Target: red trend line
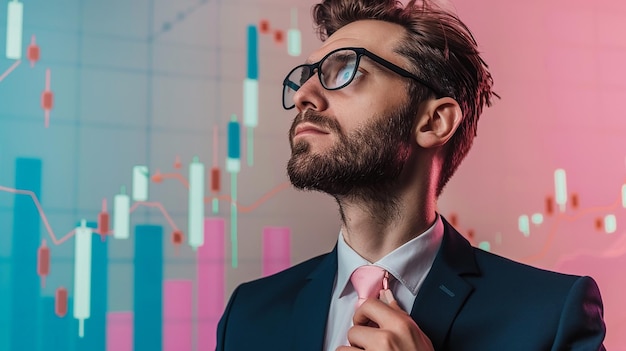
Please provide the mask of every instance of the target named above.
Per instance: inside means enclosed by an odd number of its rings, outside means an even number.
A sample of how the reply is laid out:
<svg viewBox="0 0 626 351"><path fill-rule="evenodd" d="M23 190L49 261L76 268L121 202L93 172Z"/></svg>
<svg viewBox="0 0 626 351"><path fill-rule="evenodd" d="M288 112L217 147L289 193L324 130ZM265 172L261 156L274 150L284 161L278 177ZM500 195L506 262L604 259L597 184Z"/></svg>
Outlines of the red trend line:
<svg viewBox="0 0 626 351"><path fill-rule="evenodd" d="M58 239L52 229L40 203L35 193L28 190L22 190L0 186L0 191L21 195L30 196L37 209L48 234L50 237L54 245L59 245L72 238L75 234L75 229L73 229L62 237ZM139 206L154 207L158 208L166 219L171 227L175 230L179 230L161 203L151 202L135 202L128 213L131 213L136 210ZM95 234L103 235L96 229L92 231ZM109 229L109 234L113 234L113 231Z"/></svg>
<svg viewBox="0 0 626 351"><path fill-rule="evenodd" d="M33 191L16 189L0 186L0 191L4 191L10 193L22 195L30 196L38 211L43 223L51 238L56 245L58 241L55 236L51 228L48 220L35 193Z"/></svg>
<svg viewBox="0 0 626 351"><path fill-rule="evenodd" d="M14 64L7 69L1 76L0 74L0 82L5 78L14 70L21 64L21 60L17 60Z"/></svg>
<svg viewBox="0 0 626 351"><path fill-rule="evenodd" d="M269 199L290 186L290 182L285 182L278 185L266 193L254 203L247 206L241 205L237 202L234 202L232 198L228 195L214 196L205 197L203 202L208 203L214 199L227 201L235 205L240 213L247 213L254 210ZM153 175L152 180L155 182L160 183L164 179L178 179L188 190L189 186L188 180L178 173L168 173L162 174L158 172Z"/></svg>
<svg viewBox="0 0 626 351"><path fill-rule="evenodd" d="M155 207L159 209L169 224L172 228L172 229L176 231L179 230L169 214L165 209L161 203L157 202L135 202L131 208L130 209L129 213L133 213L139 206L151 207Z"/></svg>
<svg viewBox="0 0 626 351"><path fill-rule="evenodd" d="M266 193L254 203L248 206L239 205L236 201L235 203L232 198L228 195L217 196L211 197L205 197L204 203L210 202L214 198L218 198L216 199L227 201L235 205L240 213L246 213L250 212L254 210L262 204L280 192L286 189L290 186L290 182L285 182L275 187Z"/></svg>
<svg viewBox="0 0 626 351"><path fill-rule="evenodd" d="M187 179L183 177L180 173L163 173L157 172L152 176L152 180L155 182L159 183L160 182L164 179L176 179L188 189L189 187L189 183Z"/></svg>
<svg viewBox="0 0 626 351"><path fill-rule="evenodd" d="M30 197L37 208L37 209L48 234L55 245L59 245L68 240L75 234L75 228L68 233L59 239L55 235L44 212L40 203L35 193L31 191L27 190L22 190L16 189L0 186L0 191L3 191L19 195L25 195ZM96 230L93 232L99 234Z"/></svg>
<svg viewBox="0 0 626 351"><path fill-rule="evenodd" d="M558 232L557 230L560 224L565 221L569 222L573 222L589 214L600 212L609 212L618 208L621 202L621 196L613 204L606 206L588 208L580 211L575 215L559 214L551 227L546 240L543 246L539 252L521 259L523 261L529 263L540 260L546 256L552 247Z"/></svg>

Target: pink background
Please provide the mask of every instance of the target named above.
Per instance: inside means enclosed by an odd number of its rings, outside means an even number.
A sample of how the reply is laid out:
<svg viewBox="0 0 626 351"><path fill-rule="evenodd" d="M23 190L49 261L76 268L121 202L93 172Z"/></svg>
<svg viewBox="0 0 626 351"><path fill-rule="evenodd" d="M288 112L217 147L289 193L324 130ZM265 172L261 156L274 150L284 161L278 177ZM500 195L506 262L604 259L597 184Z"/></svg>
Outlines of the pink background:
<svg viewBox="0 0 626 351"><path fill-rule="evenodd" d="M626 98L626 4L620 1L454 1L459 14L472 29L491 68L501 100L483 114L474 147L440 200L440 209L444 216L456 212L460 229L474 232L474 243L489 241L492 251L529 264L573 274L591 275L599 283L605 304L607 328L606 348L623 350L626 343L626 298L626 281L623 277L626 260L626 211L622 205L622 187L626 178L626 108L623 102ZM557 168L566 170L569 199L565 212L546 216L546 197L555 197L554 172ZM519 215L545 214L541 225L531 224L528 238L517 227ZM595 220L611 214L616 216L617 229L612 235L596 228ZM571 197L575 193L578 198L578 209L572 206Z"/></svg>

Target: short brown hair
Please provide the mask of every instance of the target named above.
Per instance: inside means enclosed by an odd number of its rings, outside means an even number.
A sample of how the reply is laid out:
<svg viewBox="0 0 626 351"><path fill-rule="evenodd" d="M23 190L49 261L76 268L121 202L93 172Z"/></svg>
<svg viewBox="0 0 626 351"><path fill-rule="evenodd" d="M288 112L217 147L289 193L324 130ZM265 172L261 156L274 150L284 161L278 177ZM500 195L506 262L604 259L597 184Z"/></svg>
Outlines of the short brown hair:
<svg viewBox="0 0 626 351"><path fill-rule="evenodd" d="M410 60L413 66L410 71L429 82L443 95L453 97L460 105L464 118L447 145L436 194L440 195L445 185L454 173L469 150L477 133L477 124L484 105L491 106L492 90L493 81L487 65L480 56L475 39L467 26L453 13L444 9L428 0L410 0L406 6L395 0L324 0L313 7L313 18L322 41L342 27L354 21L369 19L381 20L402 25L408 33L396 51ZM422 101L432 96L433 92L413 81L409 91L411 99Z"/></svg>

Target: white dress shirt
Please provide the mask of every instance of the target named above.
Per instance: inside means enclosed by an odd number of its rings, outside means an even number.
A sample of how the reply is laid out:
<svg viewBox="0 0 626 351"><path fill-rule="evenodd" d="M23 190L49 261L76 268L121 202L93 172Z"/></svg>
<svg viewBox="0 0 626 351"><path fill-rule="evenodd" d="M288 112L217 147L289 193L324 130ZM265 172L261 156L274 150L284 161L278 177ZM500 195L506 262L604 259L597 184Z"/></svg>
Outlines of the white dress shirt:
<svg viewBox="0 0 626 351"><path fill-rule="evenodd" d="M338 264L327 323L324 350L329 351L335 351L338 346L348 345L347 332L353 325L352 321L358 297L349 279L353 271L361 265L373 264L389 271L389 287L401 308L410 313L417 294L423 282L431 267L441 243L444 229L441 219L438 214L435 223L423 233L390 253L378 261L373 263L367 261L351 248L344 240L342 233L339 234L337 248Z"/></svg>

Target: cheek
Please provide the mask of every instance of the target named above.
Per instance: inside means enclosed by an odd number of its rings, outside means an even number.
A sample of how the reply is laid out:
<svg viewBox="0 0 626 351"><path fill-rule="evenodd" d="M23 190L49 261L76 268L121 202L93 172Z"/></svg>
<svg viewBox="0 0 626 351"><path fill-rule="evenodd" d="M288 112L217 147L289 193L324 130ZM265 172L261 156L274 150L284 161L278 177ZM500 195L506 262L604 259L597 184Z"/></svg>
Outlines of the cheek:
<svg viewBox="0 0 626 351"><path fill-rule="evenodd" d="M334 113L344 133L349 133L367 123L376 115L378 111L382 111L382 107L378 101L372 97L361 97L350 99L349 103L338 105L334 109L335 113Z"/></svg>
<svg viewBox="0 0 626 351"><path fill-rule="evenodd" d="M329 105L332 109L332 113L337 119L343 130L347 133L369 122L375 116L383 115L385 111L389 111L402 105L408 97L406 95L406 86L400 82L384 82L373 83L366 86L354 90L346 91L346 95L337 95L329 99Z"/></svg>

